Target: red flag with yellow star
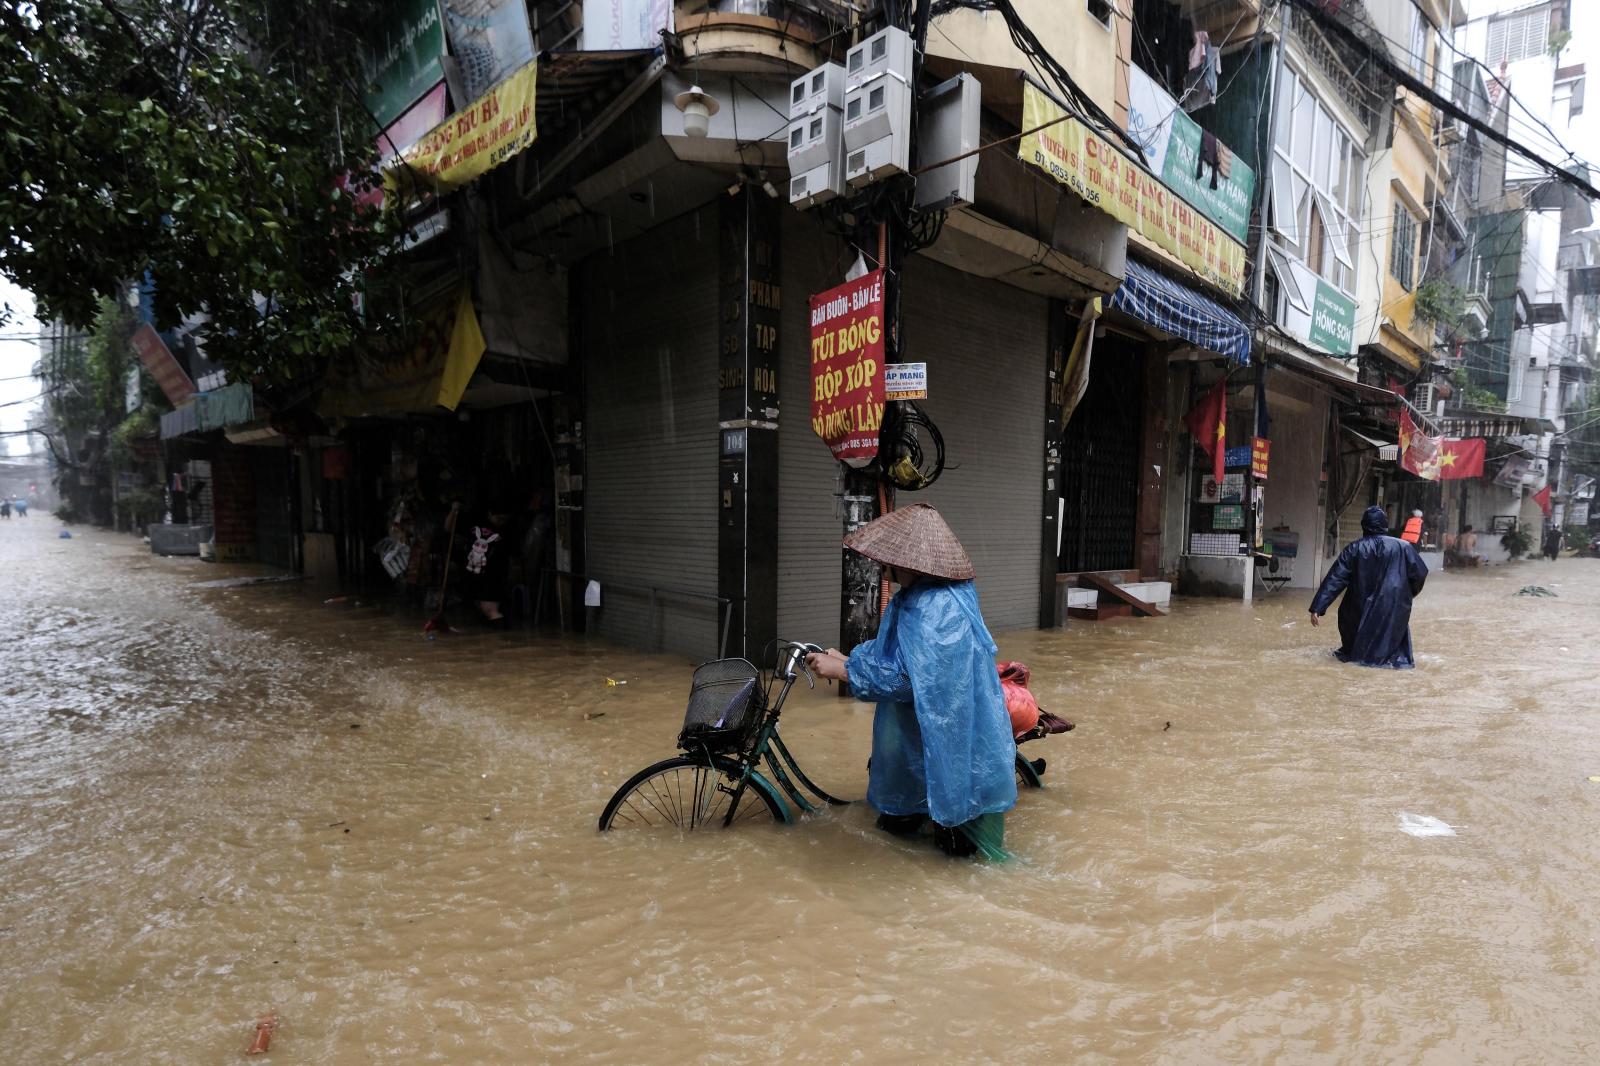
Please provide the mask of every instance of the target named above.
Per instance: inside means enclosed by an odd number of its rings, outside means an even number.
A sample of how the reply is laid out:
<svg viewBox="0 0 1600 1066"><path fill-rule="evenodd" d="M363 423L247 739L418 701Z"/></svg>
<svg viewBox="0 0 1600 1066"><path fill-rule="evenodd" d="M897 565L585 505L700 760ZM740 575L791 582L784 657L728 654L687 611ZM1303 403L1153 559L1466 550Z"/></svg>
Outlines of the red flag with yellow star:
<svg viewBox="0 0 1600 1066"><path fill-rule="evenodd" d="M1482 478L1486 451L1486 440L1482 438L1445 438L1441 443L1438 466L1440 480Z"/></svg>
<svg viewBox="0 0 1600 1066"><path fill-rule="evenodd" d="M1185 416L1184 421L1196 441L1212 460L1214 478L1220 483L1224 477L1226 444L1226 378L1216 384L1199 404Z"/></svg>

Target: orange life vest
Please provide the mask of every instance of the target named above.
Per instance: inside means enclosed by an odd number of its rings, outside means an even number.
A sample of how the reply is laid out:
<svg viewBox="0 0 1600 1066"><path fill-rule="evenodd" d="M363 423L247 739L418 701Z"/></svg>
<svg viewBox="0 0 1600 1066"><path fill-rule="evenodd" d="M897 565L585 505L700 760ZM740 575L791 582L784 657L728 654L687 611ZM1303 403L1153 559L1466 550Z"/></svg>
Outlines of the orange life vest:
<svg viewBox="0 0 1600 1066"><path fill-rule="evenodd" d="M1422 518L1413 515L1406 522L1400 539L1416 545L1420 541L1423 522Z"/></svg>

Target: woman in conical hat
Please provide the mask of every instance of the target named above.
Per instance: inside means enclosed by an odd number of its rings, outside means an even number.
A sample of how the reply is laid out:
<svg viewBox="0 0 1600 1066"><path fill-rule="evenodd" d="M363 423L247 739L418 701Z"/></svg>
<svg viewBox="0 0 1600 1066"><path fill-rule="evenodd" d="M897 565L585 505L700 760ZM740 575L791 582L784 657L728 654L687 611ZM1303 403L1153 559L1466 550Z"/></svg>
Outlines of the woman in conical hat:
<svg viewBox="0 0 1600 1066"><path fill-rule="evenodd" d="M845 538L844 546L886 566L899 589L882 616L877 636L844 655L834 650L810 657L811 668L822 676L848 681L856 698L877 702L868 793L868 802L881 813L880 828L910 834L931 817L939 845L953 854L1002 856L1003 813L1016 803L1015 744L993 657L997 649L983 621L973 582L975 570L962 545L936 510L922 503L893 512L861 527Z"/></svg>

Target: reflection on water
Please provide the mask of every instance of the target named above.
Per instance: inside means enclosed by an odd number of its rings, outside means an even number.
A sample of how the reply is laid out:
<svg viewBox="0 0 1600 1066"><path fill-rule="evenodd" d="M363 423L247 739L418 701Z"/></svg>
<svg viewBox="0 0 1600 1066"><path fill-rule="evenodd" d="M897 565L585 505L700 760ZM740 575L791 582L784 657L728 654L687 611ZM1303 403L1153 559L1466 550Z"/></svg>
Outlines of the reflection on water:
<svg viewBox="0 0 1600 1066"><path fill-rule="evenodd" d="M1434 578L1417 605L1418 671L1397 674L1341 666L1328 656L1333 629L1309 630L1300 593L1254 605L1181 602L1173 618L1001 636L1003 655L1033 664L1041 703L1078 721L1079 731L1029 746L1052 762L1045 791L1025 794L1006 834L1022 861L1001 867L964 864L875 832L866 809L849 807L797 825L682 840L595 833L594 820L610 791L637 767L671 753L689 677L686 663L585 644L472 631L428 644L415 623L367 608L329 607L297 584L198 589L195 583L252 571L150 557L126 538L89 532L64 542L41 516L0 525L6 640L0 683L0 1043L5 1061L218 1062L243 1052L260 1013L278 1011L274 1063L622 1061L975 1061L1035 1057L1086 1062L1586 1062L1600 1043L1600 874L1600 733L1594 722L1600 565L1581 559ZM864 791L870 711L800 689L786 717L786 737L820 784L850 796ZM1455 838L1413 838L1397 828L1402 810L1456 825ZM1556 588L1557 600L1513 596L1532 581Z"/></svg>

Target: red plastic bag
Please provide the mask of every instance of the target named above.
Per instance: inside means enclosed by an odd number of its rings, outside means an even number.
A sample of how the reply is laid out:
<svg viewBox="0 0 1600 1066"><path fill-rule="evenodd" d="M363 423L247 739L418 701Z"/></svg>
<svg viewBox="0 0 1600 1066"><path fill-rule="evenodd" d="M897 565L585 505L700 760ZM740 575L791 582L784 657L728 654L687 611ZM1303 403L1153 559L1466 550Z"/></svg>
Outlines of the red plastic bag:
<svg viewBox="0 0 1600 1066"><path fill-rule="evenodd" d="M1009 661L1000 663L997 667L1014 736L1018 736L1035 728L1039 721L1040 711L1035 698L1027 686L1030 675L1029 669L1022 662Z"/></svg>

